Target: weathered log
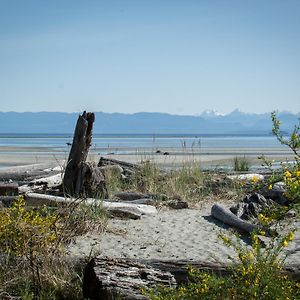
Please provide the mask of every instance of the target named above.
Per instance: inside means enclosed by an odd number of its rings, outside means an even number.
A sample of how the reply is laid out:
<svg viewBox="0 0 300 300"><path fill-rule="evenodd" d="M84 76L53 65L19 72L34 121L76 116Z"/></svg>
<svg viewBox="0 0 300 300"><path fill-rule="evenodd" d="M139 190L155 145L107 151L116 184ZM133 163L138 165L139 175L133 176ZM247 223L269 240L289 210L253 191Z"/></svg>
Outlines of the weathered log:
<svg viewBox="0 0 300 300"><path fill-rule="evenodd" d="M0 195L5 196L11 196L18 195L18 184L16 183L10 183L0 182Z"/></svg>
<svg viewBox="0 0 300 300"><path fill-rule="evenodd" d="M7 168L0 169L0 181L8 181L13 180L11 181L16 182L20 185L25 184L35 179L57 174L62 172L60 171L62 170L58 170L55 168L50 168L58 163L56 161L54 165L54 163L47 163L37 164L22 166ZM63 162L59 162L62 164L63 166Z"/></svg>
<svg viewBox="0 0 300 300"><path fill-rule="evenodd" d="M33 193L25 193L25 200L27 205L34 206L47 205L51 206L62 205L68 205L72 203L76 204L82 203L86 205L100 205L110 213L113 215L120 216L123 212L123 217L127 215L128 217L132 211L132 214L144 215L148 215L155 214L157 213L156 207L149 205L137 204L114 202L108 201L91 198L82 199L66 198L62 197L43 194Z"/></svg>
<svg viewBox="0 0 300 300"><path fill-rule="evenodd" d="M150 198L150 195L148 194L139 193L135 192L119 192L115 194L115 198L116 197L121 200L125 201L129 201L141 199Z"/></svg>
<svg viewBox="0 0 300 300"><path fill-rule="evenodd" d="M83 285L83 296L92 300L112 300L119 293L122 299L135 299L142 300L147 299L140 292L141 288L148 287L152 287L158 284L164 284L173 287L177 284L188 283L188 266L192 266L202 271L215 274L221 276L228 276L236 265L232 263L227 265L203 261L173 260L147 260L124 258L116 259L96 257L89 262L84 270ZM296 279L300 279L300 264L284 266L282 272Z"/></svg>
<svg viewBox="0 0 300 300"><path fill-rule="evenodd" d="M176 209L184 209L189 207L188 202L181 200L169 200L164 202L162 202L171 208Z"/></svg>
<svg viewBox="0 0 300 300"><path fill-rule="evenodd" d="M84 111L82 115L79 116L77 122L74 134L72 146L69 155L63 180L63 187L66 193L73 195L79 195L78 190L81 190L77 186L82 184L78 179L78 177L82 163L85 162L87 157L92 138L92 130L95 119L94 113L92 113Z"/></svg>
<svg viewBox="0 0 300 300"><path fill-rule="evenodd" d="M214 204L211 209L211 215L218 220L221 221L226 224L232 226L236 228L250 233L259 229L259 226L245 221L239 218L235 215L229 210L217 204Z"/></svg>
<svg viewBox="0 0 300 300"><path fill-rule="evenodd" d="M141 293L142 288L153 288L157 285L164 285L172 287L176 287L176 282L174 276L168 272L159 270L137 261L122 259L97 259L90 262L85 269L83 283L83 291L84 297L93 300L109 300L116 299L115 297L126 300L145 300L149 298Z"/></svg>
<svg viewBox="0 0 300 300"><path fill-rule="evenodd" d="M137 168L138 168L138 164L135 164L118 160L114 159L104 158L105 157L100 157L99 164L98 162L98 167L106 166L111 165L118 165L122 167L123 168L133 170Z"/></svg>
<svg viewBox="0 0 300 300"><path fill-rule="evenodd" d="M11 206L11 205L17 198L17 196L0 196L0 202L1 202L3 206L7 207Z"/></svg>

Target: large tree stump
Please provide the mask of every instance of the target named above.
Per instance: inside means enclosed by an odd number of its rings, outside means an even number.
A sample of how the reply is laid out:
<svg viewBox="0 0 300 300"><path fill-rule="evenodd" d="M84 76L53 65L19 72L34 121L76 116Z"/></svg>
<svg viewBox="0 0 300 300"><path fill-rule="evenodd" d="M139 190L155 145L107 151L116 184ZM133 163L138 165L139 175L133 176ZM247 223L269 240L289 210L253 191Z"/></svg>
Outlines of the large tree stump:
<svg viewBox="0 0 300 300"><path fill-rule="evenodd" d="M93 124L95 120L95 115L92 113L84 111L82 115L79 116L77 122L74 134L73 141L66 167L64 176L63 181L63 188L66 193L72 195L78 196L81 191L81 187L83 184L78 178L82 165L86 160L91 143L92 137L92 132Z"/></svg>

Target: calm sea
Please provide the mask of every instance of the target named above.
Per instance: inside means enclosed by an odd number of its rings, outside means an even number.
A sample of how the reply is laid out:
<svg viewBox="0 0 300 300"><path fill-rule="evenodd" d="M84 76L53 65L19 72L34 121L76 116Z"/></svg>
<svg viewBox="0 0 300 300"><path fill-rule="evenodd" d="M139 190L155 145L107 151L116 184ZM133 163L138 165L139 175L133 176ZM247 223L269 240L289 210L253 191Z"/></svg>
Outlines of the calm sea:
<svg viewBox="0 0 300 300"><path fill-rule="evenodd" d="M228 148L232 149L239 148L283 148L274 136L254 136L214 135L195 135L188 134L182 135L178 134L168 135L161 134L157 135L153 135L107 134L94 134L92 142L91 150L106 153L110 151L122 153L131 153L137 150L157 149L182 148L198 150L212 148ZM0 134L0 146L24 148L35 148L43 150L64 151L68 150L72 141L72 135L68 134Z"/></svg>

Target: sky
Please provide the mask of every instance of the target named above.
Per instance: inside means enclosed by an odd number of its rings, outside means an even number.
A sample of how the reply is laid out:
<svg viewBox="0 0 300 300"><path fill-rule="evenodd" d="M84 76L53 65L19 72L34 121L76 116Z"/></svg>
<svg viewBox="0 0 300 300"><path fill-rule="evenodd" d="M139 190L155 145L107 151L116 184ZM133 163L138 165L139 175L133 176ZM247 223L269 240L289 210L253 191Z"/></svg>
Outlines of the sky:
<svg viewBox="0 0 300 300"><path fill-rule="evenodd" d="M199 115L203 110L212 109L226 114L238 107L241 111L259 113L280 110L300 112L300 0L294 0L149 0L0 0L0 111L48 111L79 112L83 110L126 113L143 112L162 112L185 115Z"/></svg>

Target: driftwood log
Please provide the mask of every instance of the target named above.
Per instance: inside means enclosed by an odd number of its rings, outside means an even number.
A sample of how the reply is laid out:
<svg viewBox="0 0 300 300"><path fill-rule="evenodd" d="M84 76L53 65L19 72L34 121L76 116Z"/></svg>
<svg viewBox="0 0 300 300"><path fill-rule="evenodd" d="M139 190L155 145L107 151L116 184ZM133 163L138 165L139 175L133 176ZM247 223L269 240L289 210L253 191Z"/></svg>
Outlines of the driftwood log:
<svg viewBox="0 0 300 300"><path fill-rule="evenodd" d="M0 181L12 181L19 184L19 186L26 184L35 179L60 173L62 171L54 170L57 168L52 168L57 165L57 162L53 163L45 163L30 165L22 166L7 168L0 169ZM61 165L63 164L62 160L61 162L60 160Z"/></svg>
<svg viewBox="0 0 300 300"><path fill-rule="evenodd" d="M79 116L77 122L74 134L73 141L67 162L64 176L63 181L63 186L64 190L67 194L74 195L79 195L82 184L83 179L80 172L83 164L86 160L91 143L92 137L92 130L95 117L94 113L86 112L84 111L82 115Z"/></svg>
<svg viewBox="0 0 300 300"><path fill-rule="evenodd" d="M218 204L214 204L211 209L211 215L218 220L226 224L234 227L240 230L250 233L259 229L259 226L248 222L241 219L234 214L229 210Z"/></svg>
<svg viewBox="0 0 300 300"><path fill-rule="evenodd" d="M83 297L93 300L109 300L118 299L133 300L145 300L149 298L142 294L142 289L154 287L157 285L165 285L169 287L176 287L176 281L174 277L170 272L157 269L136 260L114 259L107 258L105 259L93 259L86 267L84 272L83 287Z"/></svg>
<svg viewBox="0 0 300 300"><path fill-rule="evenodd" d="M157 213L156 207L150 205L136 204L127 203L113 202L110 200L101 200L93 198L79 199L81 198L67 198L56 196L44 194L34 193L25 193L25 200L27 205L34 206L46 205L51 206L64 205L77 204L82 203L86 205L99 205L108 211L108 213L114 216L127 218L138 219L143 215L151 215Z"/></svg>
<svg viewBox="0 0 300 300"><path fill-rule="evenodd" d="M129 171L127 172L131 173L136 169L138 168L138 165L133 163L126 162L114 159L112 159L101 157L98 164L98 167L108 166L117 165L121 167L125 171Z"/></svg>
<svg viewBox="0 0 300 300"><path fill-rule="evenodd" d="M122 299L134 299L141 300L148 299L141 293L141 289L147 287L152 287L159 284L174 287L178 284L188 283L188 275L187 266L193 266L200 270L222 276L229 275L235 264L225 265L210 262L198 261L174 260L144 260L124 258L117 259L96 257L89 262L84 270L83 287L83 291L84 297L93 300L112 300L117 294ZM300 265L284 267L283 272L295 278L299 278L300 272Z"/></svg>
<svg viewBox="0 0 300 300"><path fill-rule="evenodd" d="M16 183L10 183L0 182L0 195L3 196L13 196L18 195L18 184Z"/></svg>

